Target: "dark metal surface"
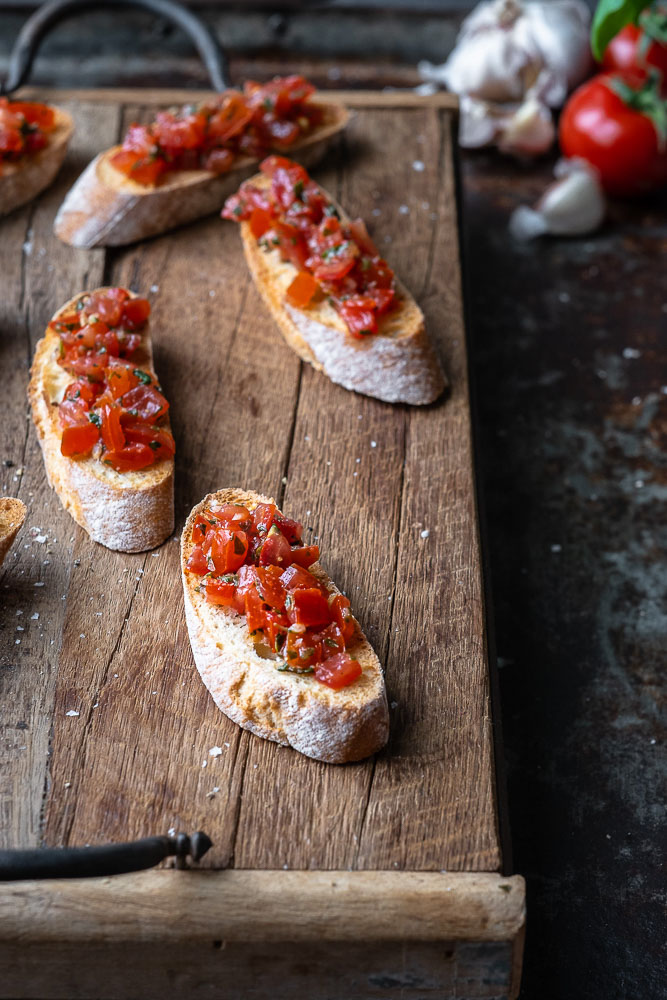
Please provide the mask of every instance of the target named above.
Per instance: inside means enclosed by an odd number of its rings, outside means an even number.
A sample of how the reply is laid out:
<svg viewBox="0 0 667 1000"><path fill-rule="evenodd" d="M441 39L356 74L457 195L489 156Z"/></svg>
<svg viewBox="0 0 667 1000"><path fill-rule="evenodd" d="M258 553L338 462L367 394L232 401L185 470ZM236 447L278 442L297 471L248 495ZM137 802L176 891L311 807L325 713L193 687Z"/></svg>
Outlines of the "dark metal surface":
<svg viewBox="0 0 667 1000"><path fill-rule="evenodd" d="M0 94L10 94L27 81L34 60L43 39L55 25L82 12L99 7L141 8L178 26L186 33L196 48L207 70L213 89L220 92L231 85L226 57L216 38L197 16L172 0L53 0L39 8L23 25L9 56L7 77L0 87Z"/></svg>
<svg viewBox="0 0 667 1000"><path fill-rule="evenodd" d="M156 836L129 842L71 848L45 848L18 850L0 850L0 882L36 879L101 877L137 871L153 867L172 855L176 858L176 868L186 868L188 855L196 863L203 857L212 845L210 838L203 832L196 832L191 836L181 833L174 836Z"/></svg>
<svg viewBox="0 0 667 1000"><path fill-rule="evenodd" d="M667 350L667 281L667 199L612 204L606 226L595 236L517 244L508 237L507 222L513 206L534 199L551 177L551 163L524 169L490 153L464 156L467 257L471 327L499 665L515 868L528 878L528 926L522 999L532 1000L659 1000L666 995L667 795L665 668L667 641Z"/></svg>

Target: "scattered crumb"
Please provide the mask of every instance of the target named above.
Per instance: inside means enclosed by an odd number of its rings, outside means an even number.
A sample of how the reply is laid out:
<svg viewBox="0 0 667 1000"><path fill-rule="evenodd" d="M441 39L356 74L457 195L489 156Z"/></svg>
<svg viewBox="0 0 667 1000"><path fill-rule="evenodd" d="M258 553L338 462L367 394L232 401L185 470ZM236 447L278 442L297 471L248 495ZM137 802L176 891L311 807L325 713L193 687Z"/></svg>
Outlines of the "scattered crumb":
<svg viewBox="0 0 667 1000"><path fill-rule="evenodd" d="M67 789L71 787L71 783L70 781L66 781L63 786Z"/></svg>
<svg viewBox="0 0 667 1000"><path fill-rule="evenodd" d="M222 748L218 746L213 746L209 751L209 755L215 758L219 757L223 752Z"/></svg>
<svg viewBox="0 0 667 1000"><path fill-rule="evenodd" d="M64 714L69 717L79 717L80 714L79 711L73 710L69 710Z"/></svg>
<svg viewBox="0 0 667 1000"><path fill-rule="evenodd" d="M288 481L286 476L283 476L281 481L283 485L286 485Z"/></svg>
<svg viewBox="0 0 667 1000"><path fill-rule="evenodd" d="M31 616L31 620L38 620L40 616L39 617L39 613L36 612Z"/></svg>

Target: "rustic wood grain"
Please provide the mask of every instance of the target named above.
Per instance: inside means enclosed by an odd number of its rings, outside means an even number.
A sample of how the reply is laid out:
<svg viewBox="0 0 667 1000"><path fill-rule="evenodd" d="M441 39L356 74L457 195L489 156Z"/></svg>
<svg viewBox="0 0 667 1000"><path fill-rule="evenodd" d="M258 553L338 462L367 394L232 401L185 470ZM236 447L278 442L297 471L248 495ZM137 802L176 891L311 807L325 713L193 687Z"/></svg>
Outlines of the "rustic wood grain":
<svg viewBox="0 0 667 1000"><path fill-rule="evenodd" d="M394 407L346 392L300 362L280 338L248 277L236 228L214 217L143 244L106 253L56 248L48 254L55 276L39 285L41 316L28 315L33 344L49 314L78 288L106 282L126 284L153 299L152 327L156 367L169 400L177 446L176 529L205 492L235 484L274 495L319 538L325 566L340 583L386 665L393 724L391 744L377 760L339 768L319 764L241 731L217 711L195 672L183 618L176 542L170 539L155 553L122 556L97 546L66 517L44 484L41 460L33 442L29 473L43 483L34 507L54 512L71 544L54 552L59 584L48 588L52 620L44 642L54 641L37 734L28 743L40 762L31 785L19 765L2 802L30 801L30 823L14 821L9 844L50 843L104 842L175 829L205 828L216 844L204 862L211 867L323 869L494 870L501 864L494 809L491 737L472 467L451 142L451 112L430 99L387 110L387 95L362 99L341 153L317 174L351 211L364 214L383 251L422 304L453 386L450 397L424 410ZM90 154L115 140L120 126L116 105L101 103L94 127L79 135ZM14 704L34 704L33 671L44 668L32 649L17 662ZM55 699L44 827L39 822L52 703ZM7 323L25 324L19 306L9 297ZM123 108L123 122L140 116L150 100ZM57 203L54 191L51 216L35 215L44 240ZM26 365L25 332L15 355ZM7 624L2 638L16 663ZM25 223L3 243L24 238Z"/></svg>
<svg viewBox="0 0 667 1000"><path fill-rule="evenodd" d="M85 256L66 251L51 233L52 221L64 194L86 161L90 148L118 131L118 108L80 103L75 107L79 126L66 164L53 186L36 201L3 220L0 229L0 272L3 292L0 298L0 352L5 403L0 428L0 460L14 464L0 468L3 492L23 499L28 508L26 525L0 571L2 606L0 670L0 694L2 738L0 745L0 843L7 847L36 845L40 842L43 797L48 789L48 757L55 687L75 551L75 539L80 531L58 502L46 482L41 454L29 417L26 393L29 366L35 345L55 309L82 287L101 283L104 261L99 250Z"/></svg>
<svg viewBox="0 0 667 1000"><path fill-rule="evenodd" d="M284 941L286 912L289 916L289 936L291 941L512 941L524 924L524 882L520 876L505 877L492 873L332 872L265 871L175 872L155 870L113 877L16 882L4 886L0 904L0 937L3 941L68 942L84 945L137 940L167 944L208 938L229 941Z"/></svg>
<svg viewBox="0 0 667 1000"><path fill-rule="evenodd" d="M251 944L209 940L172 946L133 944L87 946L84 951L66 944L0 944L0 962L6 973L0 984L1 1000L78 1000L125 1000L128 996L154 1000L176 995L181 1000L204 1000L210 996L259 1000L330 1000L342 997L357 1000L509 1000L519 992L507 987L512 963L512 947L508 942L490 943L433 942L423 943L310 942L307 947L289 942Z"/></svg>

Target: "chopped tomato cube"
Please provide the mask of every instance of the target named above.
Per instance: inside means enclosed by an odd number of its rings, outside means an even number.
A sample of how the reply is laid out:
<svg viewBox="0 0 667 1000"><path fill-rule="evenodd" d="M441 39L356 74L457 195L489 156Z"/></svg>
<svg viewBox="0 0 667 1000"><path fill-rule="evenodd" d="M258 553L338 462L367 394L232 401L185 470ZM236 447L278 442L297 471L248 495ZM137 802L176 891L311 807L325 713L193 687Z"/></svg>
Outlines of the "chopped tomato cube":
<svg viewBox="0 0 667 1000"><path fill-rule="evenodd" d="M258 207L253 209L249 219L250 228L253 236L258 239L271 228L273 221L271 214L264 209Z"/></svg>
<svg viewBox="0 0 667 1000"><path fill-rule="evenodd" d="M211 577L206 584L206 598L207 602L222 606L234 607L235 602L236 585L233 581L226 580L221 577Z"/></svg>
<svg viewBox="0 0 667 1000"><path fill-rule="evenodd" d="M203 551L210 559L213 564L208 567L221 575L227 574L239 569L244 562L248 548L248 542L246 533L242 531L237 531L224 527L220 527L211 532L207 533L202 545Z"/></svg>
<svg viewBox="0 0 667 1000"><path fill-rule="evenodd" d="M131 415L153 424L166 415L169 405L164 396L152 385L145 384L144 381L123 395L122 402L124 409L130 411ZM141 377L149 377L142 373Z"/></svg>
<svg viewBox="0 0 667 1000"><path fill-rule="evenodd" d="M101 430L102 438L106 448L110 452L120 452L123 448L125 444L125 436L121 422L121 410L119 406L113 405L103 405L100 413L101 421Z"/></svg>
<svg viewBox="0 0 667 1000"><path fill-rule="evenodd" d="M293 591L291 596L292 600L288 604L287 611L289 619L294 623L308 626L329 625L331 618L328 602L318 587L313 589L298 589Z"/></svg>
<svg viewBox="0 0 667 1000"><path fill-rule="evenodd" d="M349 600L340 593L330 600L329 604L331 612L331 616L339 627L344 637L346 642L350 642L356 632L354 620L351 613Z"/></svg>
<svg viewBox="0 0 667 1000"><path fill-rule="evenodd" d="M205 575L208 571L207 559L202 550L201 545L195 545L190 555L186 564L187 569L201 576Z"/></svg>
<svg viewBox="0 0 667 1000"><path fill-rule="evenodd" d="M114 399L118 399L130 390L139 385L139 378L134 372L133 368L129 365L115 358L111 358L106 373L106 379L109 390Z"/></svg>
<svg viewBox="0 0 667 1000"><path fill-rule="evenodd" d="M132 330L138 329L146 323L151 311L150 303L145 298L134 298L126 301L123 306L122 313L122 324Z"/></svg>
<svg viewBox="0 0 667 1000"><path fill-rule="evenodd" d="M233 166L235 159L235 155L232 150L224 149L215 149L207 153L202 163L202 168L218 175L228 172Z"/></svg>
<svg viewBox="0 0 667 1000"><path fill-rule="evenodd" d="M302 567L308 568L319 559L319 547L315 545L311 546L297 546L292 548L291 553L292 563Z"/></svg>
<svg viewBox="0 0 667 1000"><path fill-rule="evenodd" d="M308 631L300 634L289 631L287 635L287 642L283 651L289 668L296 670L309 667L318 662L322 659L322 640L316 635Z"/></svg>
<svg viewBox="0 0 667 1000"><path fill-rule="evenodd" d="M65 426L61 441L61 454L67 457L83 457L89 454L99 438L99 429L93 424L89 422L88 423L79 425Z"/></svg>
<svg viewBox="0 0 667 1000"><path fill-rule="evenodd" d="M319 289L319 284L315 278L307 271L300 271L296 276L288 287L285 294L288 301L297 308L304 308L309 305L313 297Z"/></svg>
<svg viewBox="0 0 667 1000"><path fill-rule="evenodd" d="M281 575L281 580L286 590L293 591L299 588L304 588L309 589L318 586L318 582L314 576L305 568L303 568L299 565L291 564Z"/></svg>
<svg viewBox="0 0 667 1000"><path fill-rule="evenodd" d="M288 541L274 524L270 530L264 542L261 547L259 561L262 566L272 565L285 566L289 565L291 553L291 548Z"/></svg>
<svg viewBox="0 0 667 1000"><path fill-rule="evenodd" d="M108 450L103 456L102 461L111 466L119 472L138 471L153 464L154 456L152 449L144 444L136 443L125 444L121 450L113 452Z"/></svg>
<svg viewBox="0 0 667 1000"><path fill-rule="evenodd" d="M281 611L285 609L286 590L281 579L281 570L279 566L272 565L264 567L257 567L255 570L255 585L258 592L264 601L273 608Z"/></svg>
<svg viewBox="0 0 667 1000"><path fill-rule="evenodd" d="M340 689L349 685L359 678L362 673L362 669L358 661L354 660L345 652L339 652L328 658L315 667L314 676L321 683L334 689Z"/></svg>

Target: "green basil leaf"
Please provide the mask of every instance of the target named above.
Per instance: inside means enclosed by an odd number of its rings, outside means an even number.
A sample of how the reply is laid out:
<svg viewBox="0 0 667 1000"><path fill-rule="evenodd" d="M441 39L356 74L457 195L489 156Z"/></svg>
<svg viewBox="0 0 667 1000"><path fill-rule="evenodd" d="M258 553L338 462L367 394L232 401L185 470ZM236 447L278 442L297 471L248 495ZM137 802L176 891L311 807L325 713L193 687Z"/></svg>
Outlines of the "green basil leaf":
<svg viewBox="0 0 667 1000"><path fill-rule="evenodd" d="M591 46L594 57L598 62L602 60L603 54L609 43L626 25L637 22L639 17L646 5L646 0L600 0L594 15L591 30Z"/></svg>

